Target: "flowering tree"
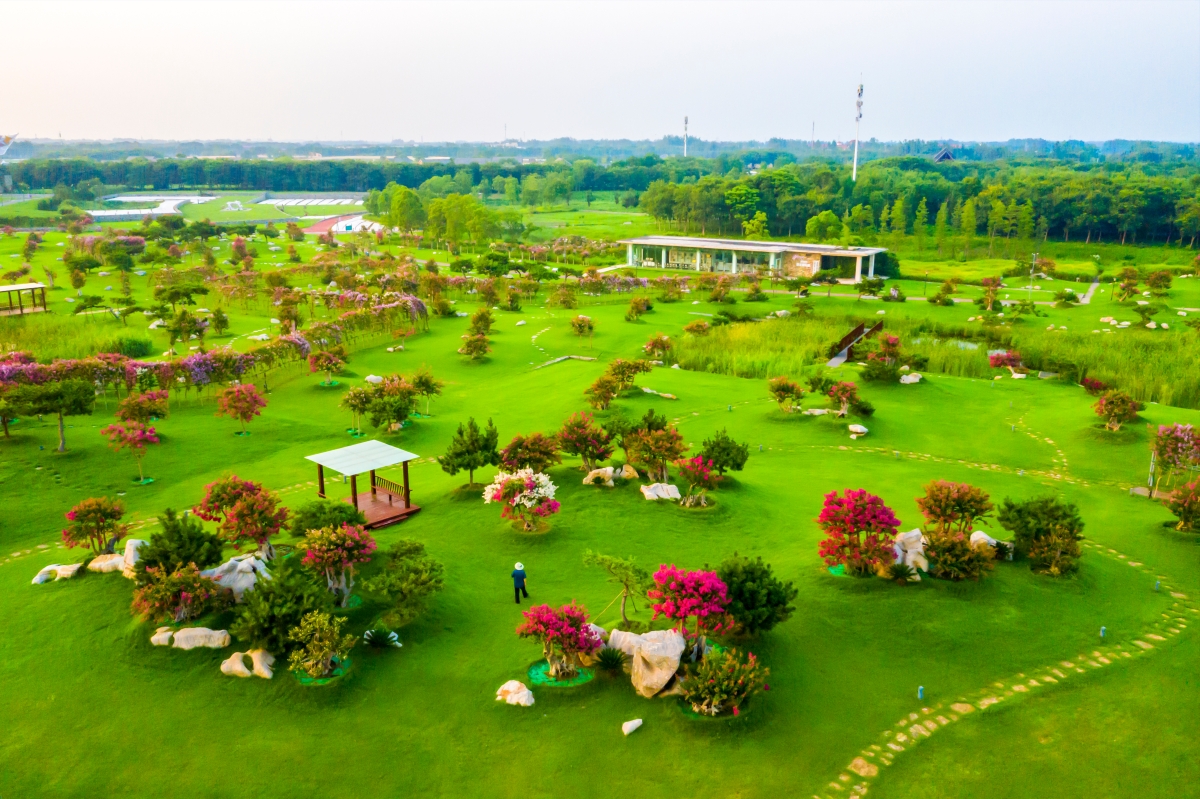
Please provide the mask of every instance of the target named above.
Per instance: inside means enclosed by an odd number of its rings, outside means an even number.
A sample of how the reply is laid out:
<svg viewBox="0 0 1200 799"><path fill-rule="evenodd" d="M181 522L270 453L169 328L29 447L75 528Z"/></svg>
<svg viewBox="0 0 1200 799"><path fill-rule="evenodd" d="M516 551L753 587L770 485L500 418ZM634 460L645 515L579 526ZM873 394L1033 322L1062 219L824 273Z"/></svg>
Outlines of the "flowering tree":
<svg viewBox="0 0 1200 799"><path fill-rule="evenodd" d="M1105 392L1093 406L1094 412L1105 421L1105 428L1114 432L1118 431L1123 423L1136 420L1139 412L1144 408L1143 404L1135 400L1126 393L1113 389Z"/></svg>
<svg viewBox="0 0 1200 799"><path fill-rule="evenodd" d="M413 375L409 382L416 393L426 399L426 416L430 416L430 402L432 397L441 395L444 386L444 382L435 378L428 366L422 365Z"/></svg>
<svg viewBox="0 0 1200 799"><path fill-rule="evenodd" d="M326 380L324 385L333 385L332 376L334 372L340 372L347 362L335 352L321 350L310 353L308 360L310 372L322 371L326 373Z"/></svg>
<svg viewBox="0 0 1200 799"><path fill-rule="evenodd" d="M1178 519L1175 529L1182 531L1196 530L1200 525L1200 479L1183 485L1174 491L1166 503L1167 507Z"/></svg>
<svg viewBox="0 0 1200 799"><path fill-rule="evenodd" d="M672 343L668 336L658 332L656 335L646 342L643 346L643 351L652 358L665 361L672 349Z"/></svg>
<svg viewBox="0 0 1200 799"><path fill-rule="evenodd" d="M663 616L674 621L676 629L686 636L700 636L704 630L717 632L729 625L725 615L729 603L726 584L712 571L687 571L663 564L653 575L654 587L646 592L650 600L654 619ZM695 617L694 631L688 630L688 619Z"/></svg>
<svg viewBox="0 0 1200 799"><path fill-rule="evenodd" d="M351 411L353 415L353 428L355 432L359 432L361 416L369 410L374 399L372 392L362 387L352 387L345 392L339 403L340 407Z"/></svg>
<svg viewBox="0 0 1200 799"><path fill-rule="evenodd" d="M230 604L231 592L222 588L212 579L201 576L196 564L188 564L167 575L164 567L146 567L147 581L135 590L132 605L133 611L145 619L152 621L169 621L178 623L192 620L208 612L220 610Z"/></svg>
<svg viewBox="0 0 1200 799"><path fill-rule="evenodd" d="M620 387L616 379L609 375L603 374L584 392L588 399L588 403L598 410L606 410L619 392Z"/></svg>
<svg viewBox="0 0 1200 799"><path fill-rule="evenodd" d="M509 470L530 469L536 472L543 472L553 464L561 463L561 457L558 452L558 443L554 436L546 436L538 431L527 436L515 436L507 447L500 451L500 463Z"/></svg>
<svg viewBox="0 0 1200 799"><path fill-rule="evenodd" d="M264 559L274 558L274 549L270 543L270 538L279 533L287 524L289 513L287 509L280 507L278 498L261 484L239 478L235 475L207 484L205 498L192 510L196 515L205 520L218 522L218 535L238 549L245 542L253 542Z"/></svg>
<svg viewBox="0 0 1200 799"><path fill-rule="evenodd" d="M842 381L833 383L827 394L831 399L839 404L839 409L836 416L842 417L846 416L851 405L856 405L859 401L856 384L852 382Z"/></svg>
<svg viewBox="0 0 1200 799"><path fill-rule="evenodd" d="M650 480L657 482L665 482L669 481L668 464L681 458L687 450L687 446L678 430L672 427L664 429L652 430L640 430L625 436L624 441L631 462L647 471Z"/></svg>
<svg viewBox="0 0 1200 799"><path fill-rule="evenodd" d="M717 474L712 460L705 460L701 455L692 458L682 459L675 461L680 477L688 483L688 492L681 503L684 507L707 506L706 491L715 489L721 477Z"/></svg>
<svg viewBox="0 0 1200 799"><path fill-rule="evenodd" d="M222 390L217 396L218 408L217 416L228 416L236 419L240 422L242 429L240 435L246 435L246 424L261 413L261 409L267 407L267 400L257 390L253 384L246 383L232 386Z"/></svg>
<svg viewBox="0 0 1200 799"><path fill-rule="evenodd" d="M987 515L994 508L987 493L981 489L965 483L955 483L943 480L931 481L925 488L925 496L916 499L916 503L929 524L940 534L955 532L969 534L972 530L975 520Z"/></svg>
<svg viewBox="0 0 1200 799"><path fill-rule="evenodd" d="M305 566L322 571L326 579L328 589L336 596L341 596L340 606L347 607L354 585L355 565L369 562L377 547L376 540L360 525L343 524L339 527L331 526L308 531L304 541L305 552L301 561Z"/></svg>
<svg viewBox="0 0 1200 799"><path fill-rule="evenodd" d="M464 343L457 353L468 356L470 360L478 360L482 358L491 351L489 339L485 334L479 334L475 335L463 335Z"/></svg>
<svg viewBox="0 0 1200 799"><path fill-rule="evenodd" d="M791 412L799 403L803 395L803 390L800 385L792 381L786 376L779 376L768 380L768 391L784 412Z"/></svg>
<svg viewBox="0 0 1200 799"><path fill-rule="evenodd" d="M523 531L536 531L538 521L559 512L560 504L554 499L556 487L547 475L525 468L512 473L499 471L492 483L484 488L483 497L485 503L496 502L502 504L501 518L521 523Z"/></svg>
<svg viewBox="0 0 1200 799"><path fill-rule="evenodd" d="M889 365L895 365L900 356L900 340L898 336L886 334L879 339L879 357Z"/></svg>
<svg viewBox="0 0 1200 799"><path fill-rule="evenodd" d="M848 489L842 497L836 491L825 495L823 508L817 521L827 536L819 545L819 553L828 567L843 565L854 574L865 575L878 568L890 564L893 559L893 541L898 529L899 521L892 510L884 504L882 499L863 490Z"/></svg>
<svg viewBox="0 0 1200 799"><path fill-rule="evenodd" d="M95 555L114 553L115 543L127 534L127 525L119 523L125 512L124 504L104 497L83 499L67 513L66 517L70 524L62 530L62 538L66 547L88 546Z"/></svg>
<svg viewBox="0 0 1200 799"><path fill-rule="evenodd" d="M633 387L637 374L650 373L654 367L646 360L637 360L629 361L618 358L610 362L605 374L615 379L618 385L618 390L622 391Z"/></svg>
<svg viewBox="0 0 1200 799"><path fill-rule="evenodd" d="M603 642L595 631L588 624L589 616L585 608L572 603L556 610L546 604L535 606L523 613L525 621L516 628L519 637L537 639L543 645L543 654L549 665L549 676L556 680L570 679L579 671L581 655L594 653L603 646Z"/></svg>
<svg viewBox="0 0 1200 799"><path fill-rule="evenodd" d="M997 299L999 291L1002 285L1002 279L998 277L983 277L980 282L983 292L981 302L986 311L991 312Z"/></svg>
<svg viewBox="0 0 1200 799"><path fill-rule="evenodd" d="M1013 350L1009 350L1002 353L994 353L989 355L989 365L993 368L1008 368L1013 375L1017 374L1017 369L1022 368L1020 352Z"/></svg>
<svg viewBox="0 0 1200 799"><path fill-rule="evenodd" d="M138 468L139 474L138 483L145 483L145 479L142 466L142 461L146 453L147 444L158 444L159 440L154 427L149 427L138 421L130 421L112 424L107 426L99 432L109 440L111 449L118 452L122 449L129 449L135 458Z"/></svg>
<svg viewBox="0 0 1200 799"><path fill-rule="evenodd" d="M1102 381L1095 378L1086 377L1081 380L1081 386L1084 387L1088 394L1092 396L1098 396L1108 390L1109 386Z"/></svg>
<svg viewBox="0 0 1200 799"><path fill-rule="evenodd" d="M1159 426L1152 447L1157 475L1155 487L1157 491L1165 476L1168 487L1173 481L1176 473L1185 471L1193 465L1200 465L1200 441L1197 437L1192 425L1173 424Z"/></svg>
<svg viewBox="0 0 1200 799"><path fill-rule="evenodd" d="M594 469L597 462L607 459L612 455L614 448L608 434L594 423L592 415L585 412L579 412L568 418L556 436L561 450L569 455L577 455L581 458L583 471L588 472Z"/></svg>
<svg viewBox="0 0 1200 799"><path fill-rule="evenodd" d="M168 400L170 393L166 390L154 390L128 396L120 402L116 415L120 421L145 423L155 418L166 418L169 412Z"/></svg>
<svg viewBox="0 0 1200 799"><path fill-rule="evenodd" d="M594 322L590 317L583 315L577 315L570 320L571 327L576 336L581 338L585 336L591 337L594 333Z"/></svg>

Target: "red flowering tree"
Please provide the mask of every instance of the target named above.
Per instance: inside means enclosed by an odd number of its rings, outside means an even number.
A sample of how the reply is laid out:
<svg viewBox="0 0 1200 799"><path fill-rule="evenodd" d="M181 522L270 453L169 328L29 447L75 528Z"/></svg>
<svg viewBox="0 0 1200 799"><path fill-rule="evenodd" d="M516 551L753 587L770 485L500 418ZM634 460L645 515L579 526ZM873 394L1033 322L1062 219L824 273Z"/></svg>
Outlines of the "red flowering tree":
<svg viewBox="0 0 1200 799"><path fill-rule="evenodd" d="M969 535L973 530L975 521L989 514L994 507L987 492L969 484L938 480L925 485L925 496L916 499L916 504L927 521L928 529L940 534L955 532Z"/></svg>
<svg viewBox="0 0 1200 799"><path fill-rule="evenodd" d="M1102 381L1095 378L1086 377L1081 380L1081 386L1084 387L1088 394L1092 396L1099 396L1110 387Z"/></svg>
<svg viewBox="0 0 1200 799"><path fill-rule="evenodd" d="M164 567L146 567L147 582L135 590L132 605L133 612L149 621L186 622L212 611L219 611L233 602L231 592L223 588L211 579L201 576L196 564L189 564L167 575Z"/></svg>
<svg viewBox="0 0 1200 799"><path fill-rule="evenodd" d="M127 525L119 523L125 512L124 504L104 497L83 499L65 515L70 524L62 530L62 538L66 547L88 546L95 555L114 553L115 543L127 534Z"/></svg>
<svg viewBox="0 0 1200 799"><path fill-rule="evenodd" d="M668 464L681 458L687 450L687 446L678 430L672 427L660 430L642 430L626 435L624 439L630 461L647 472L649 479L656 482L665 482L669 481Z"/></svg>
<svg viewBox="0 0 1200 799"><path fill-rule="evenodd" d="M538 473L526 468L510 474L500 470L491 484L484 489L483 496L485 503L495 502L502 505L501 517L521 524L524 531L531 532L536 530L540 519L545 519L559 512L561 505L555 498L556 486L545 473Z"/></svg>
<svg viewBox="0 0 1200 799"><path fill-rule="evenodd" d="M535 432L527 436L516 435L509 445L500 451L500 464L510 471L528 468L536 472L544 472L553 464L561 463L561 456L558 452L558 442L554 436L546 436L539 432Z"/></svg>
<svg viewBox="0 0 1200 799"><path fill-rule="evenodd" d="M667 335L658 333L643 345L643 351L652 358L665 361L669 355L673 346L671 341Z"/></svg>
<svg viewBox="0 0 1200 799"><path fill-rule="evenodd" d="M227 416L237 419L241 424L242 430L240 435L246 435L246 424L261 413L261 409L267 407L267 400L257 390L253 384L240 384L223 389L217 396L218 406L217 416Z"/></svg>
<svg viewBox="0 0 1200 799"><path fill-rule="evenodd" d="M155 418L164 418L168 416L169 410L168 402L169 392L164 389L144 392L140 394L128 396L120 402L116 415L120 421L146 423Z"/></svg>
<svg viewBox="0 0 1200 799"><path fill-rule="evenodd" d="M146 483L142 466L142 461L146 453L147 445L160 443L154 428L137 421L114 423L107 426L100 431L102 435L108 438L110 446L113 450L118 452L123 449L129 449L133 455L137 464L139 474L138 483L142 484Z"/></svg>
<svg viewBox="0 0 1200 799"><path fill-rule="evenodd" d="M654 587L647 591L647 596L652 601L653 619L663 616L674 621L676 629L685 635L699 636L705 631L718 632L730 626L725 614L729 603L726 584L712 571L684 571L673 564L669 566L663 565L653 575ZM688 630L688 619L695 618L694 631Z"/></svg>
<svg viewBox="0 0 1200 799"><path fill-rule="evenodd" d="M588 625L589 617L585 608L573 602L556 610L547 604L535 606L523 613L525 621L515 629L519 637L536 639L543 645L543 654L549 665L549 676L556 680L570 679L579 671L581 655L594 653L603 646L603 642L595 631Z"/></svg>
<svg viewBox="0 0 1200 799"><path fill-rule="evenodd" d="M613 454L614 448L608 434L594 423L592 415L586 412L579 412L568 418L556 436L561 450L570 455L576 455L581 458L583 471L593 471L596 463L609 458Z"/></svg>
<svg viewBox="0 0 1200 799"><path fill-rule="evenodd" d="M790 412L798 405L803 395L803 389L799 384L791 380L786 376L779 376L768 380L768 390L772 397L783 411Z"/></svg>
<svg viewBox="0 0 1200 799"><path fill-rule="evenodd" d="M1167 507L1178 519L1175 529L1182 531L1192 531L1200 528L1200 479L1186 484L1174 491L1166 503Z"/></svg>
<svg viewBox="0 0 1200 799"><path fill-rule="evenodd" d="M857 404L859 401L856 384L852 382L842 381L833 384L828 392L828 396L835 402L839 403L839 409L836 416L842 417L846 416L851 405Z"/></svg>
<svg viewBox="0 0 1200 799"><path fill-rule="evenodd" d="M274 557L274 549L269 540L287 526L288 510L279 506L278 497L258 483L241 479L235 475L206 485L206 494L202 502L192 509L202 519L218 522L218 535L239 550L243 543L253 542L258 549L260 556L268 560Z"/></svg>
<svg viewBox="0 0 1200 799"><path fill-rule="evenodd" d="M835 492L825 495L823 508L817 521L827 536L819 545L819 553L829 567L843 565L849 572L862 576L890 564L894 558L893 545L899 522L893 511L885 505L882 499L863 490L846 489L844 497Z"/></svg>
<svg viewBox="0 0 1200 799"><path fill-rule="evenodd" d="M688 492L681 503L684 507L707 506L706 491L715 489L722 476L716 473L712 459L706 460L701 456L674 461L680 476L688 485Z"/></svg>
<svg viewBox="0 0 1200 799"><path fill-rule="evenodd" d="M305 551L301 563L306 566L322 572L326 579L328 588L336 597L340 595L340 606L347 607L354 585L355 566L368 563L377 548L376 540L360 525L343 524L339 527L331 526L309 531L304 540Z"/></svg>
<svg viewBox="0 0 1200 799"><path fill-rule="evenodd" d="M886 334L879 339L879 357L889 365L895 365L900 356L900 341L899 337L890 334Z"/></svg>
<svg viewBox="0 0 1200 799"><path fill-rule="evenodd" d="M340 372L347 361L336 353L325 350L310 353L308 360L310 372L324 371L327 379L323 385L334 385L332 377L334 372Z"/></svg>
<svg viewBox="0 0 1200 799"><path fill-rule="evenodd" d="M1135 400L1127 394L1118 390L1109 390L1104 393L1093 406L1094 412L1105 421L1105 428L1114 432L1118 431L1123 423L1135 421L1140 411L1144 408L1143 404Z"/></svg>
<svg viewBox="0 0 1200 799"><path fill-rule="evenodd" d="M1017 369L1023 368L1021 362L1021 356L1019 352L1014 350L1008 350L1002 353L994 353L989 355L989 363L992 368L1008 368L1013 375L1017 374Z"/></svg>
<svg viewBox="0 0 1200 799"><path fill-rule="evenodd" d="M1200 465L1200 442L1192 425L1186 425L1185 424L1159 425L1152 447L1156 472L1156 491L1165 477L1169 488L1177 472L1184 472L1194 465Z"/></svg>

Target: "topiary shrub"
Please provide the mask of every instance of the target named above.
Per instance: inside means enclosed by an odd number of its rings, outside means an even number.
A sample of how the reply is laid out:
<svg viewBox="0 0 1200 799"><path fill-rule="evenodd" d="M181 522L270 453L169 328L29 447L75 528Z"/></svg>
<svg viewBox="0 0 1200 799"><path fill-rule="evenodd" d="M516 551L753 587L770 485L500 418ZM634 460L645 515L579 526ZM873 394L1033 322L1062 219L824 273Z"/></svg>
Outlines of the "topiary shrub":
<svg viewBox="0 0 1200 799"><path fill-rule="evenodd" d="M158 519L162 531L151 535L147 543L138 550L139 559L134 567L135 581L138 586L144 585L152 579L146 570L155 569L160 573L170 574L190 563L201 569L218 564L222 559L222 541L216 534L206 531L198 518L191 516L181 516L168 507Z"/></svg>
<svg viewBox="0 0 1200 799"><path fill-rule="evenodd" d="M1043 497L1017 502L1006 498L1000 507L997 517L1001 525L1013 534L1015 555L1030 558L1032 570L1058 575L1076 570L1074 562L1082 553L1078 545L1084 525L1076 506L1054 497ZM1042 543L1045 538L1053 542Z"/></svg>
<svg viewBox="0 0 1200 799"><path fill-rule="evenodd" d="M795 610L794 601L798 593L792 582L781 582L773 573L772 568L759 557L752 561L735 553L721 562L716 574L726 586L729 603L727 610L733 618L738 632L749 635L765 632L791 617Z"/></svg>
<svg viewBox="0 0 1200 799"><path fill-rule="evenodd" d="M1078 568L1077 561L1081 554L1081 549L1077 541L1065 533L1054 532L1035 541L1029 549L1028 556L1033 571L1058 577L1075 572Z"/></svg>
<svg viewBox="0 0 1200 799"><path fill-rule="evenodd" d="M303 505L293 513L291 521L292 536L303 537L310 531L326 528L340 528L343 524L352 525L366 525L367 519L361 512L348 503L327 499L317 499Z"/></svg>

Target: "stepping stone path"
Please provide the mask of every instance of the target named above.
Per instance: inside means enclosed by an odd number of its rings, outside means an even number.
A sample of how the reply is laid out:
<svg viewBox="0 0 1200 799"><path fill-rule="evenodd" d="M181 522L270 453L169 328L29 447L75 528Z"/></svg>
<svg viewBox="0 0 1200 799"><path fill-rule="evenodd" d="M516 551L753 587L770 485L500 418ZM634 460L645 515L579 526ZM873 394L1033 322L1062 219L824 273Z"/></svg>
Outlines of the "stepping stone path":
<svg viewBox="0 0 1200 799"><path fill-rule="evenodd" d="M1075 675L1105 668L1120 660L1151 654L1169 641L1161 632L1176 636L1188 628L1186 613L1200 614L1200 609L1184 593L1172 590L1165 582L1168 578L1110 548L1084 540L1082 545L1097 555L1128 563L1148 576L1163 582L1162 589L1174 600L1169 610L1132 641L1132 651L1122 643L1080 654L1073 660L1064 660L1031 670L1033 676L1022 672L945 706L941 703L910 713L891 728L880 733L880 743L874 744L852 760L836 779L827 783L826 791L813 794L814 799L833 799L837 797L865 795L883 768L891 765L897 755L910 750L942 728L1000 703L1013 701L1071 679Z"/></svg>

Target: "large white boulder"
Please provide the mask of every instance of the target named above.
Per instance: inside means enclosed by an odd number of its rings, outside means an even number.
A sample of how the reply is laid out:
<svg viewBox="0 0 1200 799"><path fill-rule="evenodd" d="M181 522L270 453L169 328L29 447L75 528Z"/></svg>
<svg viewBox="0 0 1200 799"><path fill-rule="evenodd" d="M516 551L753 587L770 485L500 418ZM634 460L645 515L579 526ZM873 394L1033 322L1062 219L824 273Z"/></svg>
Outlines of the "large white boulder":
<svg viewBox="0 0 1200 799"><path fill-rule="evenodd" d="M644 485L639 488L645 499L649 500L668 499L680 499L681 495L677 487L673 485L662 483L656 483L648 485Z"/></svg>
<svg viewBox="0 0 1200 799"><path fill-rule="evenodd" d="M214 648L223 648L231 644L230 634L225 630L212 630L208 628L198 627L180 629L174 634L173 647L188 650L199 647Z"/></svg>
<svg viewBox="0 0 1200 799"><path fill-rule="evenodd" d="M895 561L911 567L914 571L913 581L920 581L919 571L929 572L928 561L924 553L924 541L920 528L898 534L895 540L894 547Z"/></svg>
<svg viewBox="0 0 1200 799"><path fill-rule="evenodd" d="M913 372L913 373L902 375L899 380L900 383L907 385L919 383L922 378L922 374Z"/></svg>
<svg viewBox="0 0 1200 799"><path fill-rule="evenodd" d="M155 634L151 637L150 642L155 646L167 646L171 645L171 641L174 634L174 629L168 626L162 626L157 629Z"/></svg>
<svg viewBox="0 0 1200 799"><path fill-rule="evenodd" d="M130 539L126 541L122 564L122 575L128 578L133 579L135 575L134 568L135 564L140 560L139 549L149 542L139 539Z"/></svg>
<svg viewBox="0 0 1200 799"><path fill-rule="evenodd" d="M212 579L219 585L234 592L236 602L241 602L245 592L252 590L258 579L270 580L271 576L266 566L266 562L257 558L254 552L234 557L219 566L201 571L200 575Z"/></svg>
<svg viewBox="0 0 1200 799"><path fill-rule="evenodd" d="M235 652L227 659L220 664L220 670L223 674L240 677L250 677L254 675L246 666L244 661L245 653L239 652Z"/></svg>
<svg viewBox="0 0 1200 799"><path fill-rule="evenodd" d="M532 693L529 688L522 683L516 680L510 680L504 684L497 690L496 701L504 701L508 704L513 705L518 705L526 707L533 705L535 701Z"/></svg>
<svg viewBox="0 0 1200 799"><path fill-rule="evenodd" d="M612 466L590 471L583 479L583 485L595 485L598 481L609 487L614 487L613 477L614 469Z"/></svg>
<svg viewBox="0 0 1200 799"><path fill-rule="evenodd" d="M850 433L856 436L862 436L868 434L868 428L860 424L852 424L847 427Z"/></svg>
<svg viewBox="0 0 1200 799"><path fill-rule="evenodd" d="M614 629L608 639L608 646L621 650L630 658L632 683L640 695L647 697L653 697L669 682L678 669L680 658L687 644L682 634L674 630L654 631L641 635Z"/></svg>
<svg viewBox="0 0 1200 799"><path fill-rule="evenodd" d="M124 554L105 554L97 557L91 560L88 565L88 570L101 573L108 573L121 570L124 564Z"/></svg>

